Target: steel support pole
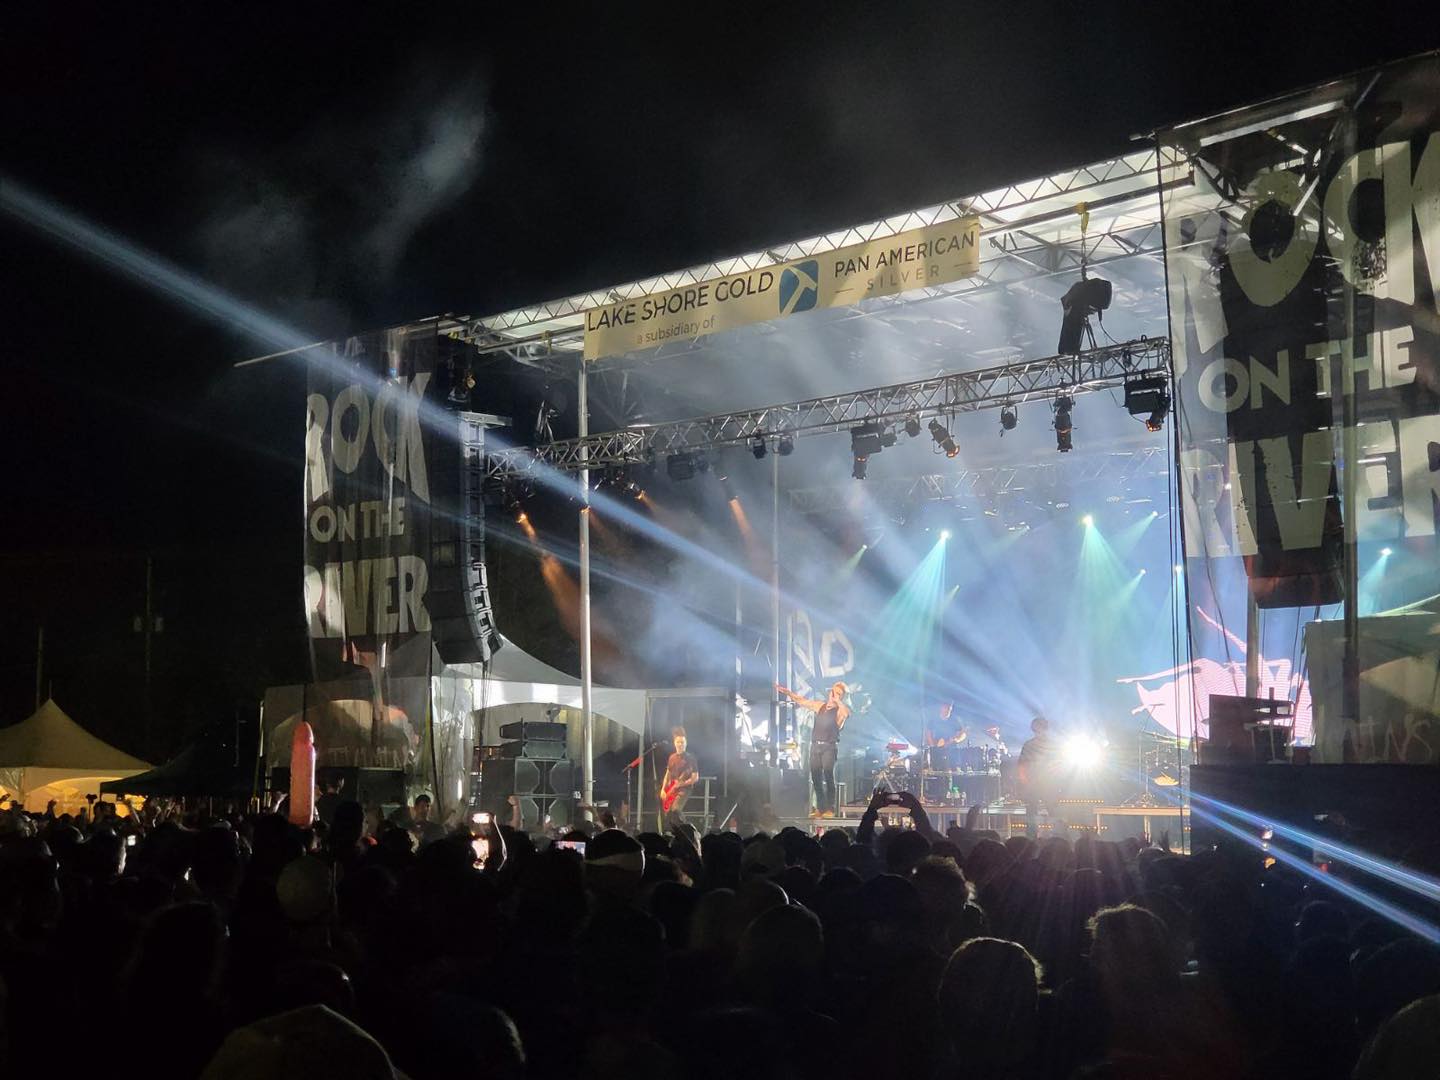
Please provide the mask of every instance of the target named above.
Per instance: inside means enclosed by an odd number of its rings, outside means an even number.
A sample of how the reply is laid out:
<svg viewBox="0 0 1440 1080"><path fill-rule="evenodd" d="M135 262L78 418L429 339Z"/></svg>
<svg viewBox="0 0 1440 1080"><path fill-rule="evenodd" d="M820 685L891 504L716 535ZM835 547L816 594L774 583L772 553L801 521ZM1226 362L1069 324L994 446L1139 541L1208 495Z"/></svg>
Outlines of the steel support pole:
<svg viewBox="0 0 1440 1080"><path fill-rule="evenodd" d="M591 618L590 542L590 480L588 468L581 468L580 472L579 553L580 639L582 738L582 804L594 807ZM581 358L577 379L578 436L583 440L588 436L587 362ZM588 461L588 446L582 452L583 458Z"/></svg>
<svg viewBox="0 0 1440 1080"><path fill-rule="evenodd" d="M780 569L779 557L780 545L780 456L772 445L771 454L772 491L770 613L770 669L772 674L770 724L771 765L775 764L780 738L780 696L774 684L780 681L779 649L780 639L780 591L779 587Z"/></svg>
<svg viewBox="0 0 1440 1080"><path fill-rule="evenodd" d="M1262 653L1259 610L1250 581L1246 580L1246 654L1245 677L1245 696L1252 698L1259 698L1260 674L1260 662Z"/></svg>

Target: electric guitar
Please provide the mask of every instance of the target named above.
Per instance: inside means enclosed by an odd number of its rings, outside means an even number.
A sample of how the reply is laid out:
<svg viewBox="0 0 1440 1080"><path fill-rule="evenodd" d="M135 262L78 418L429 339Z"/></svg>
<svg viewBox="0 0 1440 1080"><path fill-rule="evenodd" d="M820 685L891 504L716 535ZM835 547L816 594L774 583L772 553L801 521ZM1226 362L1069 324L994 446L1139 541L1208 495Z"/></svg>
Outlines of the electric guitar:
<svg viewBox="0 0 1440 1080"><path fill-rule="evenodd" d="M684 778L675 778L666 783L660 793L661 812L668 813L682 792L690 787L698 778L698 774Z"/></svg>

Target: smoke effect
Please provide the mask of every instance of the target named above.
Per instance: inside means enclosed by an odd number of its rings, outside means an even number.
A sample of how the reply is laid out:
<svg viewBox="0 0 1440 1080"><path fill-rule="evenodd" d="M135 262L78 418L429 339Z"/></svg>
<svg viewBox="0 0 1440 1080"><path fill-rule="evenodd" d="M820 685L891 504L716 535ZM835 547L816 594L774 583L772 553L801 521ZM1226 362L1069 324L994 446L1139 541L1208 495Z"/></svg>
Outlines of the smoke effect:
<svg viewBox="0 0 1440 1080"><path fill-rule="evenodd" d="M377 107L340 118L318 114L284 144L263 148L234 144L209 147L198 164L205 180L198 187L218 193L193 238L207 274L226 286L253 297L321 334L351 329L385 303L417 235L471 191L482 172L487 121L487 85L479 75L445 83L433 72L405 78L402 91ZM345 297L350 310L337 308L337 297Z"/></svg>

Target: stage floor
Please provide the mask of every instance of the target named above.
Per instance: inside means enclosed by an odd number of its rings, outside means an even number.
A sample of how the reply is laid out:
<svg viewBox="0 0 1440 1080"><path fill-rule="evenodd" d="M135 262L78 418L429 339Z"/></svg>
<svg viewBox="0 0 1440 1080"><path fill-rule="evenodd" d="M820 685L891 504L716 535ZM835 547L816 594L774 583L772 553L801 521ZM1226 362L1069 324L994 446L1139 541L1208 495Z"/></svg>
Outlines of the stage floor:
<svg viewBox="0 0 1440 1080"><path fill-rule="evenodd" d="M1038 836L1093 834L1104 840L1119 840L1134 836L1158 841L1161 832L1169 832L1172 844L1177 850L1189 847L1183 842L1189 831L1189 821L1178 806L1110 806L1098 804L1075 805L1064 819L1043 811L1038 815L1036 829ZM978 829L994 831L1004 838L1027 835L1027 809L1022 805L995 803L981 809L977 823ZM846 805L834 818L809 817L781 819L782 828L791 826L818 835L831 828L854 830L860 826L867 804ZM951 826L964 825L972 807L939 804L923 806L932 826L943 835ZM909 812L897 807L879 811L879 825L904 828L912 827Z"/></svg>

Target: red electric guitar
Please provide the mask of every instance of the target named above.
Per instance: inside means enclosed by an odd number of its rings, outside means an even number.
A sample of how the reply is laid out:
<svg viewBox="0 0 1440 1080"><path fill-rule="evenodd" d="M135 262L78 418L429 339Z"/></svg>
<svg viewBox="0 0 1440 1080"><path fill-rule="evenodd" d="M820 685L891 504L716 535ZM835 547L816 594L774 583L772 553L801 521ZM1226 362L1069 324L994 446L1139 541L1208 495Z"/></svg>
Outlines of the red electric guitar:
<svg viewBox="0 0 1440 1080"><path fill-rule="evenodd" d="M671 810L679 795L693 784L698 778L698 773L684 778L675 778L666 783L660 793L660 800L662 812L667 813Z"/></svg>

